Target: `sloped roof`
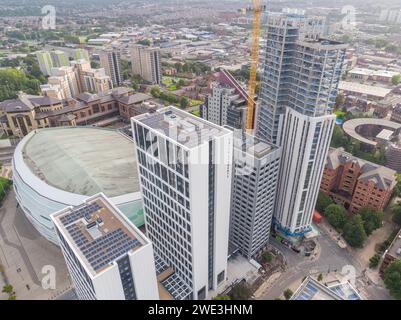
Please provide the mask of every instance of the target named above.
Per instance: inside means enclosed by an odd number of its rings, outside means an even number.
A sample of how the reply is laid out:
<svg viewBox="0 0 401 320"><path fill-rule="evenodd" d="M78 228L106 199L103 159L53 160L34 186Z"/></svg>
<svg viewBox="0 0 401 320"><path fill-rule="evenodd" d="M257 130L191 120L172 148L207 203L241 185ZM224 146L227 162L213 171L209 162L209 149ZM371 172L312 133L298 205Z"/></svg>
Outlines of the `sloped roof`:
<svg viewBox="0 0 401 320"><path fill-rule="evenodd" d="M372 180L377 184L378 188L382 189L393 188L397 182L395 177L396 171L393 170L384 166L378 165L368 161L358 158L347 152L345 152L344 148L330 148L327 158L326 163L326 168L335 169L344 164L352 161L358 164L361 169L361 174L358 178L358 180L367 181Z"/></svg>

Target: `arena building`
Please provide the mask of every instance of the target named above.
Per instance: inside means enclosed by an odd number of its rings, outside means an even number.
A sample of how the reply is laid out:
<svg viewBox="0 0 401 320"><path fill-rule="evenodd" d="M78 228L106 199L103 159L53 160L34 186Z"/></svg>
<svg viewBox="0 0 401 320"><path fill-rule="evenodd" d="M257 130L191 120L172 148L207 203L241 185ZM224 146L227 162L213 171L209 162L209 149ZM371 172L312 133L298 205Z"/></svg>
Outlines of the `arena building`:
<svg viewBox="0 0 401 320"><path fill-rule="evenodd" d="M50 218L51 214L68 206L77 206L89 197L102 192L138 227L144 224L142 204L134 148L131 140L114 130L91 127L59 127L33 130L17 145L13 159L13 179L16 198L21 208L29 220L42 235L54 243L58 243L54 227Z"/></svg>

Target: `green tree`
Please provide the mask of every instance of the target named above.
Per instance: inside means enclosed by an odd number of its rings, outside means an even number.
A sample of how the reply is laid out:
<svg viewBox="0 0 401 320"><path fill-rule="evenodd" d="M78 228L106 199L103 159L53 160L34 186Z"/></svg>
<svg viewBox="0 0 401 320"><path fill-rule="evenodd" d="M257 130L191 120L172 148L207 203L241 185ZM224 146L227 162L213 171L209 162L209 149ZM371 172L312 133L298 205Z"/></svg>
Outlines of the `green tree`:
<svg viewBox="0 0 401 320"><path fill-rule="evenodd" d="M397 85L400 84L401 80L401 76L399 73L398 75L394 75L392 78L392 80L391 80L393 85Z"/></svg>
<svg viewBox="0 0 401 320"><path fill-rule="evenodd" d="M324 213L324 211L329 205L333 204L333 202L331 198L323 192L321 191L319 191L319 192L316 204L316 210L321 213Z"/></svg>
<svg viewBox="0 0 401 320"><path fill-rule="evenodd" d="M369 208L362 208L358 213L361 217L363 221L364 228L367 236L368 236L375 230L381 227L384 215L385 214L381 211L377 211Z"/></svg>
<svg viewBox="0 0 401 320"><path fill-rule="evenodd" d="M10 295L13 291L13 286L9 284L7 284L3 286L2 292L5 293L9 294Z"/></svg>
<svg viewBox="0 0 401 320"><path fill-rule="evenodd" d="M331 141L331 146L335 148L344 147L348 146L349 144L349 140L348 138L341 127L335 124Z"/></svg>
<svg viewBox="0 0 401 320"><path fill-rule="evenodd" d="M362 217L358 214L356 214L350 218L345 224L343 230L343 234L344 238L350 246L355 247L362 247L367 237L364 227Z"/></svg>
<svg viewBox="0 0 401 320"><path fill-rule="evenodd" d="M396 299L401 300L401 259L398 259L391 263L385 270L383 276L383 278L385 285L390 292L391 295Z"/></svg>
<svg viewBox="0 0 401 320"><path fill-rule="evenodd" d="M293 292L291 289L287 288L283 293L286 300L290 300L291 296L292 298Z"/></svg>
<svg viewBox="0 0 401 320"><path fill-rule="evenodd" d="M377 267L380 261L380 255L376 254L370 258L369 263L369 268L373 269Z"/></svg>
<svg viewBox="0 0 401 320"><path fill-rule="evenodd" d="M323 275L321 272L318 276L317 280L320 282L323 280Z"/></svg>
<svg viewBox="0 0 401 320"><path fill-rule="evenodd" d="M155 87L152 87L150 92L153 97L158 98L160 97L161 93L161 91L159 87L157 86L153 86Z"/></svg>
<svg viewBox="0 0 401 320"><path fill-rule="evenodd" d="M398 205L393 206L391 210L392 214L393 214L392 219L393 221L399 225L401 225L401 206L400 204L396 204Z"/></svg>
<svg viewBox="0 0 401 320"><path fill-rule="evenodd" d="M251 297L252 293L250 288L244 283L239 283L233 287L230 293L232 300L247 300Z"/></svg>
<svg viewBox="0 0 401 320"><path fill-rule="evenodd" d="M189 103L188 99L186 97L182 96L179 101L180 107L180 108L184 109L188 107Z"/></svg>
<svg viewBox="0 0 401 320"><path fill-rule="evenodd" d="M341 205L336 204L332 204L325 208L324 214L328 221L335 229L340 230L343 228L346 222L347 218L345 210Z"/></svg>
<svg viewBox="0 0 401 320"><path fill-rule="evenodd" d="M262 261L266 263L271 263L273 258L272 254L270 252L266 251L264 251L261 256Z"/></svg>
<svg viewBox="0 0 401 320"><path fill-rule="evenodd" d="M138 44L146 46L150 46L151 43L149 39L144 39L140 40L136 43Z"/></svg>

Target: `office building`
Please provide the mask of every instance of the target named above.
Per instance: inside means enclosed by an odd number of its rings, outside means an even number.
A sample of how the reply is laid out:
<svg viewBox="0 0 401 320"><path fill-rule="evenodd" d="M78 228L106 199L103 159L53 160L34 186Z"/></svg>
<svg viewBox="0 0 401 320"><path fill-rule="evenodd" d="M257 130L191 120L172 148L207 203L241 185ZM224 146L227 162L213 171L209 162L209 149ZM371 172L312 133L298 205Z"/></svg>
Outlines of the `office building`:
<svg viewBox="0 0 401 320"><path fill-rule="evenodd" d="M261 102L257 117L257 136L271 143L282 146L280 174L274 218L275 226L289 236L301 235L310 230L314 205L316 201L321 178L335 120L335 116L331 115L336 96L347 45L333 41L319 38L323 31L324 18L316 17L311 18L294 14L279 14L269 17L267 28L266 56L260 94Z"/></svg>
<svg viewBox="0 0 401 320"><path fill-rule="evenodd" d="M65 53L66 52L64 52L60 50L53 50L49 52L51 53L50 54L53 62L53 66L57 68L67 66L69 65L69 61Z"/></svg>
<svg viewBox="0 0 401 320"><path fill-rule="evenodd" d="M361 209L367 207L380 211L385 210L391 197L393 190L396 185L396 171L391 169L353 156L342 148L331 148L327 157L320 189L332 198L338 203L342 204L351 213L356 213Z"/></svg>
<svg viewBox="0 0 401 320"><path fill-rule="evenodd" d="M38 51L37 53L36 51L37 62L38 60L39 67L42 73L46 76L50 76L51 72L51 68L52 69L54 65L53 64L52 58L49 52L47 51Z"/></svg>
<svg viewBox="0 0 401 320"><path fill-rule="evenodd" d="M228 71L223 69L219 73L219 79L212 84L212 93L208 95L204 105L201 107L201 117L218 125L224 126L225 125L238 129L246 129L246 114L249 97L247 93Z"/></svg>
<svg viewBox="0 0 401 320"><path fill-rule="evenodd" d="M239 130L234 133L234 161L231 210L230 235L230 243L249 259L254 258L258 255L268 242L269 238L274 209L274 205L278 180L279 169L281 152L281 148L272 145L264 142L250 135L243 133Z"/></svg>
<svg viewBox="0 0 401 320"><path fill-rule="evenodd" d="M51 215L51 219L55 226L60 246L66 262L77 295L80 300L158 300L159 296L152 245L148 238L136 227L109 201L104 194L97 194L87 200L81 205L64 209Z"/></svg>
<svg viewBox="0 0 401 320"><path fill-rule="evenodd" d="M121 60L120 53L118 50L110 49L105 49L99 53L101 67L104 68L106 75L109 76L113 84L113 86L118 86L122 83L123 79L121 72Z"/></svg>
<svg viewBox="0 0 401 320"><path fill-rule="evenodd" d="M227 265L232 169L233 132L173 107L166 107L152 113L145 114L132 118L132 125L137 154L147 234L153 244L155 253L164 263L172 267L180 278L190 289L186 298L202 300L208 298L208 290L214 290L225 282L227 271Z"/></svg>
<svg viewBox="0 0 401 320"><path fill-rule="evenodd" d="M139 75L145 80L151 83L155 84L162 85L162 75L160 54L160 50L157 48L153 48L145 46L140 45L136 45L131 48L131 52L132 68L133 74Z"/></svg>

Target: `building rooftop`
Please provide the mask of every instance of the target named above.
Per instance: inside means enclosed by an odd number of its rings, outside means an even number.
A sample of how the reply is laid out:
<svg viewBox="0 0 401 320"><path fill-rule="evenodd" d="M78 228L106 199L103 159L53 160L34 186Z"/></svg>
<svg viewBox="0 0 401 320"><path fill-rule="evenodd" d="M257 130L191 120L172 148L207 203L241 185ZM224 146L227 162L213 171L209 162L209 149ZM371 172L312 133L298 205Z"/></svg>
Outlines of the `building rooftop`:
<svg viewBox="0 0 401 320"><path fill-rule="evenodd" d="M348 282L341 282L337 281L337 283L332 285L325 285L316 280L309 275L302 283L296 291L291 298L291 300L363 300L359 294L353 286Z"/></svg>
<svg viewBox="0 0 401 320"><path fill-rule="evenodd" d="M35 175L48 184L65 191L82 195L91 196L102 191L109 197L113 197L131 193L139 192L139 183L134 149L131 141L116 131L96 128L72 127L70 128L57 128L37 130L26 144L23 150L24 161Z"/></svg>
<svg viewBox="0 0 401 320"><path fill-rule="evenodd" d="M73 251L79 256L93 276L103 271L112 265L113 262L130 251L132 252L147 244L148 240L142 236L138 230L115 208L111 204L104 196L100 194L90 199L84 204L73 208L70 207L51 216L53 220L62 232L63 237L68 239L69 243L73 245Z"/></svg>
<svg viewBox="0 0 401 320"><path fill-rule="evenodd" d="M150 128L161 132L170 138L183 145L189 148L194 148L210 140L214 137L221 136L231 132L229 130L209 122L189 113L171 106L160 109L155 112L139 115L135 117L135 119Z"/></svg>
<svg viewBox="0 0 401 320"><path fill-rule="evenodd" d="M401 259L401 229L400 231L395 238L389 247L387 251L387 253L397 259Z"/></svg>
<svg viewBox="0 0 401 320"><path fill-rule="evenodd" d="M243 151L247 153L256 158L261 158L273 151L278 149L278 147L271 144L253 136L242 132L237 129L234 133L234 147Z"/></svg>
<svg viewBox="0 0 401 320"><path fill-rule="evenodd" d="M357 83L353 82L341 81L340 80L338 89L359 94L363 94L373 96L380 98L384 98L393 90L387 88Z"/></svg>
<svg viewBox="0 0 401 320"><path fill-rule="evenodd" d="M362 142L369 145L376 146L377 142L366 138L361 135L357 132L357 127L366 125L379 126L389 129L398 130L401 128L401 124L396 122L391 121L386 119L368 118L359 118L357 119L353 119L346 121L343 125L343 129L349 136Z"/></svg>
<svg viewBox="0 0 401 320"><path fill-rule="evenodd" d="M395 188L394 187L396 184L395 171L391 169L356 157L349 153L345 152L344 148L330 148L328 154L326 163L326 167L331 169L335 169L339 166L351 161L357 163L361 169L361 174L358 178L358 180L365 180L363 181L373 180L378 187L383 190Z"/></svg>

